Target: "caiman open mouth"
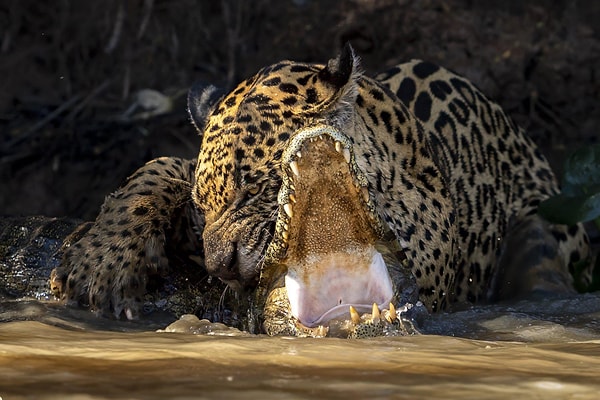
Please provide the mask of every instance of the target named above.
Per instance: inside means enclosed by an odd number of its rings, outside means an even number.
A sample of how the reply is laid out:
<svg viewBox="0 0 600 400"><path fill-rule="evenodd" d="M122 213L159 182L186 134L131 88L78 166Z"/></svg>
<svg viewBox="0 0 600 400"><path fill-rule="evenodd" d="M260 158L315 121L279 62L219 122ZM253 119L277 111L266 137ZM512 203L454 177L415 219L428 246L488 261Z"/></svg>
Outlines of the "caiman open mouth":
<svg viewBox="0 0 600 400"><path fill-rule="evenodd" d="M374 302L381 308L387 307L394 296L394 289L385 262L374 244L383 237L381 224L376 213L374 203L368 190L366 178L356 165L350 140L330 126L318 126L300 131L293 138L282 159L284 163L284 182L279 195L280 213L277 232L286 249L278 264L285 266L285 286L292 314L303 326L312 327L321 325L332 319L348 313L350 305L360 312L371 312Z"/></svg>

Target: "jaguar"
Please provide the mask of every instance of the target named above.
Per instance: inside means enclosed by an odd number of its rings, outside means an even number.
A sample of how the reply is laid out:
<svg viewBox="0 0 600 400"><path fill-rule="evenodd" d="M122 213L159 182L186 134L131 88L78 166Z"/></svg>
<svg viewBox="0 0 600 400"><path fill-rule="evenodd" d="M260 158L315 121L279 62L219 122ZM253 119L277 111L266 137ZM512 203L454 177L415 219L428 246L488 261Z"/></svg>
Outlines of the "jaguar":
<svg viewBox="0 0 600 400"><path fill-rule="evenodd" d="M420 304L430 312L451 309L455 304L500 301L542 294L573 292L572 266L589 258L588 239L582 226L551 225L537 214L537 205L560 189L547 161L530 138L505 112L464 77L426 61L412 60L372 77L365 76L351 45L347 45L325 65L284 61L265 67L226 94L212 86L193 86L187 98L190 118L202 137L197 161L166 157L151 161L134 173L121 188L107 197L96 220L80 239L66 247L62 264L53 271L51 282L54 292L70 304L86 306L100 314L133 320L141 315L143 299L153 278L172 275L173 259L183 259L211 280L225 282L248 306L253 329L271 334L320 335L353 310L352 320L370 326L382 319L378 309L385 311L388 323L398 323L399 309L408 304ZM371 320L361 322L355 314L371 312Z"/></svg>

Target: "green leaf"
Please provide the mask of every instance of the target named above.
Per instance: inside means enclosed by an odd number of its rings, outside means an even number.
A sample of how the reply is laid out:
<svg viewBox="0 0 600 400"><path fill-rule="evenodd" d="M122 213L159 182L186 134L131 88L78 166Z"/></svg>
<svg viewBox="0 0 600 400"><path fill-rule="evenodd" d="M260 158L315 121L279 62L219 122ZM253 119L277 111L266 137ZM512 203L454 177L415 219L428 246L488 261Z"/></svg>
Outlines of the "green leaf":
<svg viewBox="0 0 600 400"><path fill-rule="evenodd" d="M571 196L587 195L600 192L600 144L581 148L576 151L566 160L562 186L562 193Z"/></svg>
<svg viewBox="0 0 600 400"><path fill-rule="evenodd" d="M540 203L538 211L544 218L553 223L573 225L579 222L586 222L594 219L600 217L600 192L590 195L568 196L561 193Z"/></svg>

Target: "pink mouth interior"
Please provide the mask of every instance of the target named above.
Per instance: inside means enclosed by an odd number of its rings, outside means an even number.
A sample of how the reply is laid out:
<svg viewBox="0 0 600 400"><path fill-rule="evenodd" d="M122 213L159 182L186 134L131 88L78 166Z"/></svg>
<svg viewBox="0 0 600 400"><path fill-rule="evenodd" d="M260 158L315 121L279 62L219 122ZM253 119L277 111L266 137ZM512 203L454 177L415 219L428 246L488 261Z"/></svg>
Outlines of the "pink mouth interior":
<svg viewBox="0 0 600 400"><path fill-rule="evenodd" d="M300 147L285 152L286 175L291 181L289 187L289 197L281 199L282 211L287 215L285 223L287 250L282 262L287 267L285 285L293 316L306 327L316 327L348 312L352 305L358 311L371 311L373 303L385 309L393 297L393 286L382 255L374 248L380 237L376 227L376 216L372 216L374 206L367 188L359 177L348 142L343 143L335 140L326 132L316 137L305 138ZM308 131L297 135L306 135Z"/></svg>
<svg viewBox="0 0 600 400"><path fill-rule="evenodd" d="M285 283L292 313L304 326L311 327L325 324L330 320L348 313L350 304L360 312L370 312L374 302L381 308L387 307L393 296L393 287L382 256L372 247L343 253L327 254L320 257L316 257L301 268L295 268L287 273Z"/></svg>

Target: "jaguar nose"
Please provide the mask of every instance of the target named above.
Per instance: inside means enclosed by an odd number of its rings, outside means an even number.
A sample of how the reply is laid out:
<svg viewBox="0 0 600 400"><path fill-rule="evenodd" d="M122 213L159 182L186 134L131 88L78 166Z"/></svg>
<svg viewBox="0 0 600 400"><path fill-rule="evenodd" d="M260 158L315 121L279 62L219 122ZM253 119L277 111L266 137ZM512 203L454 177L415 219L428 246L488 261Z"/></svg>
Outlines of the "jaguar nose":
<svg viewBox="0 0 600 400"><path fill-rule="evenodd" d="M230 242L214 247L205 241L205 260L207 272L211 275L219 278L224 281L235 281L239 280L240 276L238 261L238 247L237 242Z"/></svg>

